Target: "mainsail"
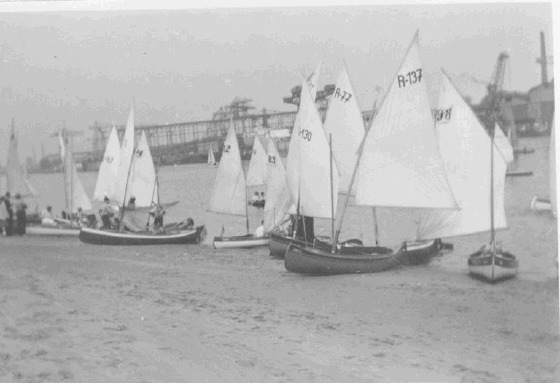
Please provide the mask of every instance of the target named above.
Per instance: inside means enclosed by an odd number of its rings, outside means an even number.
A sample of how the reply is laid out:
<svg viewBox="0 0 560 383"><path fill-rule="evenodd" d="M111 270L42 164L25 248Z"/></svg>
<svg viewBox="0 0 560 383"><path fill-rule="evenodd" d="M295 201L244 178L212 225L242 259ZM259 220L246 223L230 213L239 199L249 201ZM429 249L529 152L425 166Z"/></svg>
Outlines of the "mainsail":
<svg viewBox="0 0 560 383"><path fill-rule="evenodd" d="M215 157L213 151L211 147L209 147L208 152L208 157L207 164L210 165L215 165L216 163Z"/></svg>
<svg viewBox="0 0 560 383"><path fill-rule="evenodd" d="M149 207L154 203L158 203L158 193L156 179L156 174L153 160L144 131L142 131L140 140L136 148L133 153L126 191L125 201L128 202L131 197L135 197L135 203L136 207Z"/></svg>
<svg viewBox="0 0 560 383"><path fill-rule="evenodd" d="M331 180L330 167L331 155L328 140L322 127L321 121L311 96L306 81L302 85L302 89L299 109L291 138L287 164L287 180L293 201L298 201L303 215L321 218L332 218L336 209L336 198L331 208ZM338 171L333 159L333 164L332 194L337 195L339 182Z"/></svg>
<svg viewBox="0 0 560 383"><path fill-rule="evenodd" d="M19 159L17 148L17 139L15 133L15 127L13 121L12 122L6 168L6 179L7 183L6 187L7 191L14 195L17 193L24 197L36 197L38 194L27 178Z"/></svg>
<svg viewBox="0 0 560 383"><path fill-rule="evenodd" d="M258 136L255 135L251 158L247 175L247 186L258 186L266 184L267 174L267 157L266 152Z"/></svg>
<svg viewBox="0 0 560 383"><path fill-rule="evenodd" d="M111 131L99 170L94 193L93 195L93 199L102 202L105 196L116 201L115 194L115 184L116 186L120 159L120 154L121 150L117 132L114 126Z"/></svg>
<svg viewBox="0 0 560 383"><path fill-rule="evenodd" d="M312 100L315 101L317 91L318 87L318 81L320 74L322 66L322 61L319 61L314 71L307 77L306 82L308 86L311 97Z"/></svg>
<svg viewBox="0 0 560 383"><path fill-rule="evenodd" d="M276 226L285 220L291 202L290 193L286 181L286 172L277 148L275 143L269 135L268 139L267 172L267 178L266 203L264 207L264 232L270 232Z"/></svg>
<svg viewBox="0 0 560 383"><path fill-rule="evenodd" d="M134 150L135 135L134 118L134 108L132 108L129 115L121 148L118 171L115 186L115 192L113 196L113 200L120 204L125 203L125 194L128 181L130 166Z"/></svg>
<svg viewBox="0 0 560 383"><path fill-rule="evenodd" d="M350 185L351 178L355 165L357 157L357 151L363 138L364 132L364 124L361 112L351 85L349 77L345 66L343 66L336 83L336 87L330 102L328 113L324 125L324 129L327 135L332 134L332 149L340 174L340 182L339 191L342 193L347 193Z"/></svg>
<svg viewBox="0 0 560 383"><path fill-rule="evenodd" d="M437 144L424 76L424 71L418 51L418 35L413 40L405 58L366 136L357 176L356 204L374 206L422 208L457 208L457 204L451 191Z"/></svg>
<svg viewBox="0 0 560 383"><path fill-rule="evenodd" d="M508 164L514 161L514 154L512 145L508 139L504 134L500 126L496 122L494 130L495 132L494 140L496 147L502 156ZM510 132L513 128L510 128Z"/></svg>
<svg viewBox="0 0 560 383"><path fill-rule="evenodd" d="M64 183L65 205L65 209L68 213L72 213L81 208L85 211L91 210L92 206L90 201L79 178L77 170L73 158L73 152L70 145L66 145L60 132L58 133L59 141L59 145L62 161L64 165Z"/></svg>
<svg viewBox="0 0 560 383"><path fill-rule="evenodd" d="M246 187L244 170L242 164L240 151L235 130L232 123L231 124L225 141L221 159L211 196L208 210L212 212L236 215L246 215L247 204L246 197Z"/></svg>
<svg viewBox="0 0 560 383"><path fill-rule="evenodd" d="M441 86L440 98L436 115L436 127L441 151L450 185L461 210L427 210L422 212L418 233L419 239L431 239L469 234L491 230L491 202L490 198L491 186L491 139L473 112L445 74ZM494 229L506 228L506 220L504 206L504 196L506 161L500 149L494 153ZM499 149L498 144L495 140L494 146ZM497 125L497 132L501 130Z"/></svg>

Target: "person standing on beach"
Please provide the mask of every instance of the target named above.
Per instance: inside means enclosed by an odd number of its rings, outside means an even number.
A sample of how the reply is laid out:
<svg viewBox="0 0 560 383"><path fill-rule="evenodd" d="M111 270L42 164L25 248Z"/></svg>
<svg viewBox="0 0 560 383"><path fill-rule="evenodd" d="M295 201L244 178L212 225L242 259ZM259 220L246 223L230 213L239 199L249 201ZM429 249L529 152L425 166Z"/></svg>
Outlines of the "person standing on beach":
<svg viewBox="0 0 560 383"><path fill-rule="evenodd" d="M4 203L4 196L0 196L0 234L1 236L4 232L6 225L8 217L9 217L8 212Z"/></svg>
<svg viewBox="0 0 560 383"><path fill-rule="evenodd" d="M8 213L8 219L7 219L5 228L6 236L12 236L13 234L13 212L11 203L10 199L11 195L10 192L6 192L4 199L4 204L6 209Z"/></svg>
<svg viewBox="0 0 560 383"><path fill-rule="evenodd" d="M113 214L113 210L109 202L109 198L105 196L103 205L99 212L102 220L104 230L105 229L111 229L111 219L110 219Z"/></svg>
<svg viewBox="0 0 560 383"><path fill-rule="evenodd" d="M15 196L14 207L16 214L17 221L16 234L20 235L24 235L26 230L26 214L25 209L26 211L27 206L21 197L21 196L18 192Z"/></svg>

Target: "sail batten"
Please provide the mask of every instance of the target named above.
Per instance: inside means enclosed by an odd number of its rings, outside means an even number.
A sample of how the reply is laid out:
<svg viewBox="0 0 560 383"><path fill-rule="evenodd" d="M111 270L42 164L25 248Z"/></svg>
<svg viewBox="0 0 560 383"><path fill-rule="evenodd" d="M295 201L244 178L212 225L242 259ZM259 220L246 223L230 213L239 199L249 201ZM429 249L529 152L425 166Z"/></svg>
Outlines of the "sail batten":
<svg viewBox="0 0 560 383"><path fill-rule="evenodd" d="M390 87L365 139L363 151L358 170L356 192L356 204L372 206L389 206L413 208L455 209L457 205L447 179L437 144L424 76L424 69L420 60L418 49L417 36L415 36L400 68Z"/></svg>
<svg viewBox="0 0 560 383"><path fill-rule="evenodd" d="M244 170L242 164L240 151L235 130L232 123L229 129L224 145L214 185L211 196L208 210L212 212L225 214L246 216L246 186Z"/></svg>
<svg viewBox="0 0 560 383"><path fill-rule="evenodd" d="M489 197L491 190L491 180L494 179L494 229L502 229L507 227L504 206L505 175L507 166L505 152L498 140L494 140L495 154L494 153L493 178L490 173L491 145L492 140L473 112L445 74L441 86L440 98L436 116L436 128L440 142L441 151L449 181L461 209L455 211L427 210L422 213L418 233L419 239L429 239L456 236L486 232L491 229L490 224L491 202ZM499 131L495 133L499 138Z"/></svg>

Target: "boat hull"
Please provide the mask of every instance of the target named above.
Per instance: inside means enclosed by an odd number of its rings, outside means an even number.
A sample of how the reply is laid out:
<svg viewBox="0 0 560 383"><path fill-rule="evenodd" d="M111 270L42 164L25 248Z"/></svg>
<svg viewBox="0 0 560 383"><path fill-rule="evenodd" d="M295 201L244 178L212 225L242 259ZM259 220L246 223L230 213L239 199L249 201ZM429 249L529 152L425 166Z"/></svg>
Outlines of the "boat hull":
<svg viewBox="0 0 560 383"><path fill-rule="evenodd" d="M269 236L261 237L255 237L252 235L246 235L244 236L222 237L214 237L213 245L215 249L230 248L251 248L256 247L265 246L269 245Z"/></svg>
<svg viewBox="0 0 560 383"><path fill-rule="evenodd" d="M533 175L533 171L508 171L506 174L507 177L516 177L527 176L531 176Z"/></svg>
<svg viewBox="0 0 560 383"><path fill-rule="evenodd" d="M187 230L170 233L132 232L119 232L108 230L102 230L87 228L82 228L79 233L79 239L85 243L100 245L154 245L177 244L195 244L203 241L205 233L205 226L200 226L193 230Z"/></svg>
<svg viewBox="0 0 560 383"><path fill-rule="evenodd" d="M422 265L430 263L432 259L442 254L443 249L454 249L452 244L443 243L440 239L436 239L436 240L405 242L405 249L397 255L399 260L403 265Z"/></svg>
<svg viewBox="0 0 560 383"><path fill-rule="evenodd" d="M284 259L286 251L290 243L294 243L298 245L304 246L305 245L309 246L313 245L302 240L290 237L272 233L271 232L270 237L269 247L270 255L277 258Z"/></svg>
<svg viewBox="0 0 560 383"><path fill-rule="evenodd" d="M515 256L499 249L492 251L489 249L484 248L469 256L468 263L469 273L472 277L492 283L516 277L518 270L518 262Z"/></svg>
<svg viewBox="0 0 560 383"><path fill-rule="evenodd" d="M402 247L396 254L390 250L388 254L384 249L381 253L359 253L347 254L333 253L327 250L305 246L300 246L294 243L290 243L286 252L284 262L286 270L291 272L309 275L330 275L347 274L376 273L399 267L401 263L398 258L398 254L404 249Z"/></svg>
<svg viewBox="0 0 560 383"><path fill-rule="evenodd" d="M61 226L52 227L35 225L31 225L26 227L26 235L43 236L66 237L78 237L80 232L80 227L74 227L76 228L68 227L59 227Z"/></svg>

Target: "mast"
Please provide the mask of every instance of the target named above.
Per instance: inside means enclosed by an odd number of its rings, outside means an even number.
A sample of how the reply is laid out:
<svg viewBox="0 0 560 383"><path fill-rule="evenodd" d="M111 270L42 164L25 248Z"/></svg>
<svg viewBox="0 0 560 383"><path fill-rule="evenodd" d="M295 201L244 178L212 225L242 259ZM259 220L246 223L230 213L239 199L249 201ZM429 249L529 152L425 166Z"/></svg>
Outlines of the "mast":
<svg viewBox="0 0 560 383"><path fill-rule="evenodd" d="M153 203L154 195L157 188L158 191L157 202L158 206L160 202L159 199L159 188L158 173L161 157L161 153L158 158L158 160L156 168L156 174L154 186L152 191L152 195L151 200ZM148 216L146 226L149 226L150 214L150 212L148 212Z"/></svg>
<svg viewBox="0 0 560 383"><path fill-rule="evenodd" d="M330 182L331 204L331 222L332 240L333 238L332 247L332 252L334 255L336 247L336 243L334 239L335 231L335 217L334 206L333 183L333 168L332 163L333 165L332 150L332 134L329 134L329 140L330 162Z"/></svg>
<svg viewBox="0 0 560 383"><path fill-rule="evenodd" d="M494 214L494 155L494 144L495 128L495 124L490 131L490 138L491 148L490 155L491 153L490 160L490 184L491 182L490 189L490 206L491 212L490 210L491 230L491 248L493 255L493 263L494 261L495 239Z"/></svg>

